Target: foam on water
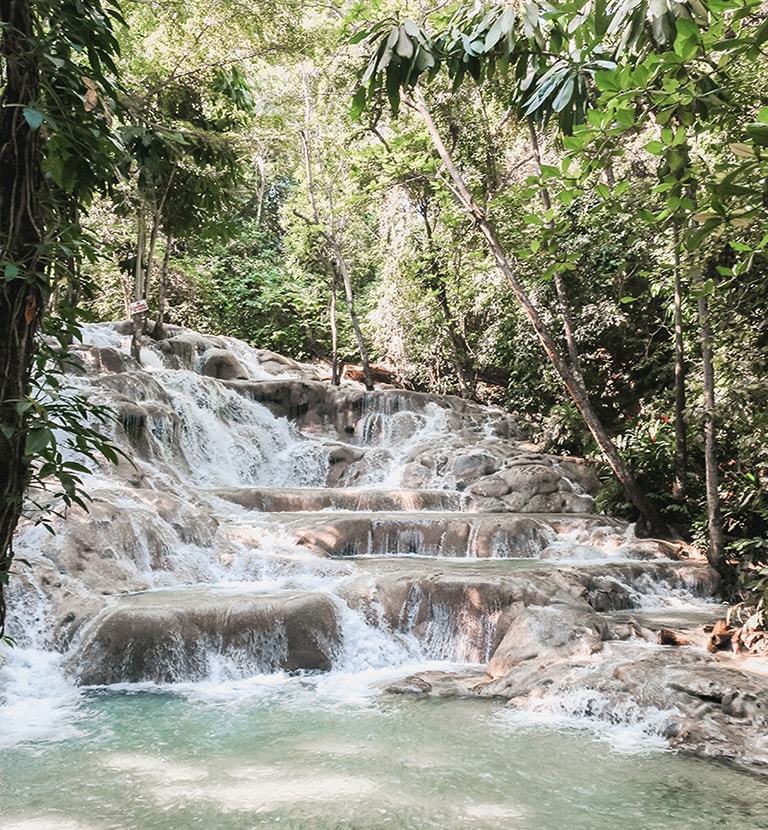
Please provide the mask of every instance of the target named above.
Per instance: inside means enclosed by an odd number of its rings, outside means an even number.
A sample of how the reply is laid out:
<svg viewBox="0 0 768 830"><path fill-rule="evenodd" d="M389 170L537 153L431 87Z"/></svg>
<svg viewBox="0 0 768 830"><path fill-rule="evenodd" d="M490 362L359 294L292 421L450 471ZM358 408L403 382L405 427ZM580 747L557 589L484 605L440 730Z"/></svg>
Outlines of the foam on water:
<svg viewBox="0 0 768 830"><path fill-rule="evenodd" d="M675 715L674 710L661 710L650 707L640 707L632 702L617 702L598 690L586 688L558 689L549 694L545 694L524 708L507 708L498 715L499 721L514 729L545 726L558 729L586 730L597 740L607 743L614 751L631 754L666 751L669 747L665 733L671 720Z"/></svg>
<svg viewBox="0 0 768 830"><path fill-rule="evenodd" d="M126 336L118 333L113 324L94 324L82 323L80 327L81 340L83 344L103 348L114 348L119 350L128 352L130 348L130 336Z"/></svg>
<svg viewBox="0 0 768 830"><path fill-rule="evenodd" d="M67 740L82 734L77 723L80 693L65 675L62 668L63 656L57 652L32 648L18 647L4 650L5 659L0 669L0 689L2 693L2 717L0 721L0 747L5 748L27 743L47 743Z"/></svg>

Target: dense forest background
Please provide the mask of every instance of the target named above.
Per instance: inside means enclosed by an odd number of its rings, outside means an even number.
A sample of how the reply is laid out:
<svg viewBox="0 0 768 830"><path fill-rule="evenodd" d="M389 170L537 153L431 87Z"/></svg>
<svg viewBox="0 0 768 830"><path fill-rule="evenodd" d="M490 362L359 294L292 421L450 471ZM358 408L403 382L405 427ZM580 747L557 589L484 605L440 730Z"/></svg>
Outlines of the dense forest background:
<svg viewBox="0 0 768 830"><path fill-rule="evenodd" d="M117 8L88 2L88 10L109 17L112 41L93 54L84 35L50 24L42 63L43 91L56 88L57 61L71 62L91 139L68 143L50 93L26 104L26 125L44 139L43 174L55 199L60 245L48 271L50 319L125 319L135 300L146 299L149 310L133 317L150 334L169 324L231 335L300 360L327 360L336 377L344 364L374 368L402 386L498 404L527 416L542 450L603 460L605 452L520 301L520 287L628 469L668 527L708 551L721 573L735 575L736 599L768 583L768 322L768 215L768 14L760 3L738 2L448 4L433 10L394 1L308 3L280 0L245 5L237 0L126 0ZM639 512L607 467L600 509L634 518ZM6 282L18 275L6 258Z"/></svg>

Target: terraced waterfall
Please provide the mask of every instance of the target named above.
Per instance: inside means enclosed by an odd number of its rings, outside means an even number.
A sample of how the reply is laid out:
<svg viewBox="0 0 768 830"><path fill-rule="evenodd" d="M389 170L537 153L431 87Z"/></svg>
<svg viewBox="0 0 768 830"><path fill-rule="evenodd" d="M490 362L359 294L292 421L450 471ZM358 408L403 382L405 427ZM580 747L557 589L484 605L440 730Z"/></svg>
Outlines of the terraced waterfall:
<svg viewBox="0 0 768 830"><path fill-rule="evenodd" d="M692 828L768 826L765 783L767 686L761 662L707 652L704 626L723 614L713 597L717 585L704 562L665 542L637 539L627 524L591 512L598 481L582 461L537 453L514 415L457 400L385 388L369 393L352 383L334 389L320 371L231 340L172 329L164 340L146 340L141 368L128 357L127 331L120 325L88 327L73 384L117 410L114 439L131 458L93 470L87 481L93 505L56 518L56 536L29 522L19 532L9 631L17 646L0 652L0 742L3 748L0 828L95 830L103 828L498 828ZM660 646L669 630L689 645Z"/></svg>

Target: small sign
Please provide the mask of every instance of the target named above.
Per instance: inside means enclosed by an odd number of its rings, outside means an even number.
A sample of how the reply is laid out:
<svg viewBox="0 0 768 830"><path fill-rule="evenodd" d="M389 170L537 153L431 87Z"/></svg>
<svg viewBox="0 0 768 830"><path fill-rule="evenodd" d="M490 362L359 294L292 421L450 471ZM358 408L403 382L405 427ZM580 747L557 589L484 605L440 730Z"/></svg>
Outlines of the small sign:
<svg viewBox="0 0 768 830"><path fill-rule="evenodd" d="M140 299L130 304L130 311L131 315L139 313L148 311L148 305L146 299Z"/></svg>

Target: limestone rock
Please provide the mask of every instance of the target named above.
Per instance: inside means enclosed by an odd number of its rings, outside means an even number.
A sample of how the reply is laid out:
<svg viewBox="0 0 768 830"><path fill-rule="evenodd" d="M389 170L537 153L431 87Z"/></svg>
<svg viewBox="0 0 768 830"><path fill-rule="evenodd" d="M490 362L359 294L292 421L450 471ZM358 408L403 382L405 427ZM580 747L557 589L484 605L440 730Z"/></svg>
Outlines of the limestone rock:
<svg viewBox="0 0 768 830"><path fill-rule="evenodd" d="M525 606L517 602L507 611L511 618L503 638L489 661L487 672L491 678L497 678L507 673L516 665L526 660L549 661L580 655L588 656L601 649L606 630L605 624L601 622L587 605L574 603L556 603L546 606Z"/></svg>
<svg viewBox="0 0 768 830"><path fill-rule="evenodd" d="M200 373L204 376L211 377L222 380L248 380L249 376L247 371L239 360L229 351L222 349L208 349L203 355L200 367Z"/></svg>
<svg viewBox="0 0 768 830"><path fill-rule="evenodd" d="M69 668L80 684L86 685L149 681L161 683L204 680L210 676L213 659L221 670L235 678L261 672L308 670L328 670L341 642L336 605L329 596L318 594L271 594L233 595L228 592L195 590L132 595L122 598L102 612L89 627L80 645L68 659Z"/></svg>

